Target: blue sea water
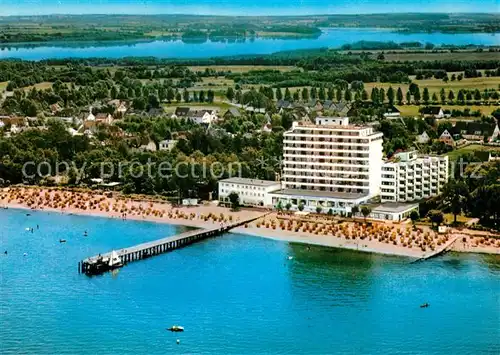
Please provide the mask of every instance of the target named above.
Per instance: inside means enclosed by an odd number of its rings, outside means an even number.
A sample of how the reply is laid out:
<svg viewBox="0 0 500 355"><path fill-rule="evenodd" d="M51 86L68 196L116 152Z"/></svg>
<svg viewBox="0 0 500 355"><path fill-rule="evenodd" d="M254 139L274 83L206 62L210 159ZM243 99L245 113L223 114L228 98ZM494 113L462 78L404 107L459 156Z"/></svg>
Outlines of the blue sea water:
<svg viewBox="0 0 500 355"><path fill-rule="evenodd" d="M150 56L160 58L203 58L240 55L269 54L284 51L317 48L339 48L345 44L349 44L359 41L393 41L397 43L410 42L432 43L436 45L466 45L470 44L479 45L500 45L500 33L400 33L387 29L359 28L327 28L318 38L286 39L256 38L239 41L229 41L217 42L207 41L203 43L186 43L181 40L169 41L155 41L147 42L127 41L106 43L80 42L66 42L42 44L26 44L10 46L6 45L0 47L0 59L7 58L18 58L28 60L41 60L55 58L84 58L93 57L108 58L139 57Z"/></svg>
<svg viewBox="0 0 500 355"><path fill-rule="evenodd" d="M86 256L177 233L181 229L170 225L48 213L17 210L0 210L0 353L5 354L176 354L323 354L346 353L387 354L499 354L500 347L500 260L498 256L451 254L426 262L410 264L410 259L299 245L235 234L229 234L149 259L129 264L115 273L91 278L78 274L77 262ZM174 324L184 325L185 333L170 333L164 329ZM430 308L420 309L419 304L429 302ZM60 244L59 238L66 238L68 243ZM34 233L26 231L26 227L34 227ZM86 229L89 237L82 237Z"/></svg>

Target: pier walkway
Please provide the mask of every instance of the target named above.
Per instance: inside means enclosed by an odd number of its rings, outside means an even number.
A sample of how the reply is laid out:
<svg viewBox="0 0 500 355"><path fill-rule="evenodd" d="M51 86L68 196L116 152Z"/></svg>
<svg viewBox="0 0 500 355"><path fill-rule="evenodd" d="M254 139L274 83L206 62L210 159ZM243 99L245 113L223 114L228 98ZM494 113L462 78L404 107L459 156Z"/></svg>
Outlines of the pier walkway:
<svg viewBox="0 0 500 355"><path fill-rule="evenodd" d="M100 274L112 269L120 267L130 262L136 261L184 247L202 240L223 234L236 227L243 225L259 218L265 215L254 217L218 227L207 229L198 229L179 234L175 236L168 237L109 252L85 259L78 263L78 272L90 275ZM120 260L112 261L113 258Z"/></svg>

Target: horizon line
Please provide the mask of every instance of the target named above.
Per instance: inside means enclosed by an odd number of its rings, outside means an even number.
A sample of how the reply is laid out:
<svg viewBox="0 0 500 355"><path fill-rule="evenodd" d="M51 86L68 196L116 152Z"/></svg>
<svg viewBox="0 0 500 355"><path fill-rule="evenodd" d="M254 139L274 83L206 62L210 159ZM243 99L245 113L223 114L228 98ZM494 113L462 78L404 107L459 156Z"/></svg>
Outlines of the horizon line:
<svg viewBox="0 0 500 355"><path fill-rule="evenodd" d="M381 12L359 13L321 13L301 15L299 14L295 15L291 14L285 15L243 15L205 14L190 14L181 12L179 13L172 12L168 13L159 13L155 14L143 13L136 14L130 13L119 13L115 14L109 13L61 13L39 14L11 15L0 15L0 18L15 17L33 17L66 16L93 16L97 15L102 16L148 16L152 17L161 16L183 16L202 17L204 16L219 17L297 17L334 16L360 16L383 15L423 14L421 15L430 14L455 15L459 14L476 15L500 15L500 10L496 12L465 12L461 11L455 12L437 12L433 11L413 12Z"/></svg>

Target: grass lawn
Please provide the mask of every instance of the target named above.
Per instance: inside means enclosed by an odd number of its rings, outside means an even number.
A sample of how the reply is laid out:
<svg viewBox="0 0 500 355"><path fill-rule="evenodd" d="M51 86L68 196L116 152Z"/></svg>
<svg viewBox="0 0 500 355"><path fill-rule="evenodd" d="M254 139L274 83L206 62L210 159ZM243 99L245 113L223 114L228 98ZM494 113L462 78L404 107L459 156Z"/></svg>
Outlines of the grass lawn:
<svg viewBox="0 0 500 355"><path fill-rule="evenodd" d="M449 224L453 223L454 219L454 215L450 213L446 213L445 215L444 213L444 222L445 224ZM472 218L469 218L463 215L457 215L457 222L461 223L465 223L469 221Z"/></svg>
<svg viewBox="0 0 500 355"><path fill-rule="evenodd" d="M0 82L0 91L1 91L5 90L8 84L8 81L4 81L6 82Z"/></svg>
<svg viewBox="0 0 500 355"><path fill-rule="evenodd" d="M500 151L500 147L485 146L478 144L473 144L460 148L452 151L446 154L449 158L450 161L456 161L461 154L466 153L472 153L476 151Z"/></svg>

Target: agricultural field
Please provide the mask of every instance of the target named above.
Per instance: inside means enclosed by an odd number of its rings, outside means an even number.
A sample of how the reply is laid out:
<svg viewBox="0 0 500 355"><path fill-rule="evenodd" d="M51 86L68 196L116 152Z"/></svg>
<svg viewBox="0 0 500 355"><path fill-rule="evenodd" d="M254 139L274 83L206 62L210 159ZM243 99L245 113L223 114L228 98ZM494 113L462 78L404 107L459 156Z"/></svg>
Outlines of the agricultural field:
<svg viewBox="0 0 500 355"><path fill-rule="evenodd" d="M499 89L500 81L500 77L482 77L478 78L465 78L460 81L448 81L447 83L442 80L436 79L428 79L418 80L411 78L413 82L419 86L421 95L424 88L428 88L431 96L435 92L438 96L441 89L444 88L447 94L450 89L454 91L456 95L460 89L464 89L473 90L477 89L482 92L485 89ZM405 95L408 90L409 84L369 82L364 84L366 90L370 93L373 87L382 88L387 92L387 89L392 86L396 90L400 87ZM452 76L450 72L448 76Z"/></svg>
<svg viewBox="0 0 500 355"><path fill-rule="evenodd" d="M385 61L443 61L447 60L458 61L466 61L477 60L484 61L497 60L500 54L497 52L490 52L486 51L482 52L469 51L459 52L434 53L428 52L410 53L402 51L397 53L384 53ZM376 59L379 52L373 52L371 58Z"/></svg>
<svg viewBox="0 0 500 355"><path fill-rule="evenodd" d="M212 109L214 110L218 110L221 115L228 109L233 106L223 102L205 103L196 103L192 102L188 103L181 102L179 103L173 102L170 104L164 103L162 105L166 113L170 114L174 113L177 107L189 107L197 110L201 110L205 109L208 110Z"/></svg>
<svg viewBox="0 0 500 355"><path fill-rule="evenodd" d="M445 110L459 110L463 111L463 110L468 108L472 111L480 111L484 115L491 115L492 112L499 108L499 106L489 105L491 106L461 105L443 105L437 104ZM400 111L402 116L419 116L419 109L425 105L416 106L418 105L395 105ZM478 119L473 117L469 119ZM465 119L463 116L461 119Z"/></svg>
<svg viewBox="0 0 500 355"><path fill-rule="evenodd" d="M249 65L215 65L211 66L188 66L189 69L193 71L203 71L207 68L217 71L229 71L233 73L242 73L257 70L275 70L284 71L301 70L300 68L293 66L279 66Z"/></svg>

